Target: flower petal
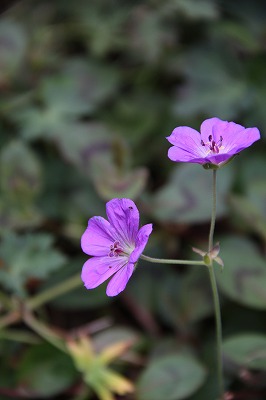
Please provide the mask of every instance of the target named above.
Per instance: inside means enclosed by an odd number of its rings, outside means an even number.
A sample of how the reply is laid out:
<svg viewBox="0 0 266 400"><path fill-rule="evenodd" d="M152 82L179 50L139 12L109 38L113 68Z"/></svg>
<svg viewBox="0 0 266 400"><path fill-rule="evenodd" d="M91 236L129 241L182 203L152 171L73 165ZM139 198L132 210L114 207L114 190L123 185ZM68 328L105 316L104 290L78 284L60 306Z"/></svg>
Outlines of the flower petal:
<svg viewBox="0 0 266 400"><path fill-rule="evenodd" d="M83 251L87 254L93 256L107 256L110 250L110 246L114 243L115 239L115 234L109 222L100 216L96 216L91 218L88 222L88 226L81 238L81 246Z"/></svg>
<svg viewBox="0 0 266 400"><path fill-rule="evenodd" d="M247 128L233 122L224 121L216 117L205 120L201 125L200 131L201 133L198 137L194 134L198 131L188 127L178 127L172 132L171 136L167 138L174 147L170 148L168 152L168 157L172 160L178 162L187 162L203 164L210 163L217 165L224 163L238 153L260 139L260 134L257 128Z"/></svg>
<svg viewBox="0 0 266 400"><path fill-rule="evenodd" d="M207 155L203 163L210 163L215 165L219 165L219 164L224 162L233 156L230 154L222 154L224 153L214 154L210 153L208 157Z"/></svg>
<svg viewBox="0 0 266 400"><path fill-rule="evenodd" d="M206 163L205 157L203 154L200 158L198 154L196 155L189 152L186 150L178 148L180 147L174 146L168 150L168 158L173 161L176 162L185 162L198 163L202 164Z"/></svg>
<svg viewBox="0 0 266 400"><path fill-rule="evenodd" d="M135 248L131 254L129 259L129 263L131 263L135 264L138 260L146 245L153 228L152 225L153 224L147 224L140 228L136 238L136 243Z"/></svg>
<svg viewBox="0 0 266 400"><path fill-rule="evenodd" d="M228 135L230 135L230 141L226 147L226 151L232 155L237 153L248 147L254 143L256 141L260 139L260 133L258 129L256 128L249 128L245 129L246 128L242 127L244 129L240 130L236 131L231 128L233 127L230 127L230 134L228 131Z"/></svg>
<svg viewBox="0 0 266 400"><path fill-rule="evenodd" d="M197 145L197 142L201 140L200 139L199 132L192 128L185 126L180 126L175 128L172 132L170 136L166 137L167 140L173 145L178 146L182 143L183 144L187 147L187 142L191 141L192 142L196 141L195 145Z"/></svg>
<svg viewBox="0 0 266 400"><path fill-rule="evenodd" d="M106 292L107 295L112 297L117 295L124 290L131 276L134 271L134 264L128 263L128 264L119 270L113 277L108 284Z"/></svg>
<svg viewBox="0 0 266 400"><path fill-rule="evenodd" d="M209 118L202 122L200 129L201 134L201 138L205 143L209 141L209 136L212 135L214 140L218 142L220 138L220 135L223 135L222 131L224 130L228 122L227 121L223 121L218 118L214 117L215 118ZM215 132L214 127L216 127L216 131Z"/></svg>
<svg viewBox="0 0 266 400"><path fill-rule="evenodd" d="M130 246L135 243L135 239L137 235L139 224L139 212L135 204L132 200L123 198L121 199L114 199L110 201L106 204L106 212L111 225L116 231L119 241L122 241L122 247L124 242L124 244Z"/></svg>
<svg viewBox="0 0 266 400"><path fill-rule="evenodd" d="M208 142L209 135L212 135L215 142L218 143L221 135L223 139L222 144L221 153L230 153L230 156L248 147L261 137L258 128L246 128L239 124L232 122L224 121L217 118L211 118L203 122L201 126L201 132L202 138L204 142ZM233 149L239 149L237 150L232 152Z"/></svg>
<svg viewBox="0 0 266 400"><path fill-rule="evenodd" d="M204 150L201 144L201 138L199 132L191 128L185 126L181 126L174 129L172 133L167 139L170 143L174 145L174 147L170 148L168 152L168 157L173 161L177 161L186 162L190 161L194 159L199 159L204 158L205 154Z"/></svg>
<svg viewBox="0 0 266 400"><path fill-rule="evenodd" d="M95 257L91 258L85 262L82 269L81 278L84 284L87 289L92 289L100 285L118 271L125 265L128 263L128 258L119 256L120 257L111 257L105 256L107 257Z"/></svg>

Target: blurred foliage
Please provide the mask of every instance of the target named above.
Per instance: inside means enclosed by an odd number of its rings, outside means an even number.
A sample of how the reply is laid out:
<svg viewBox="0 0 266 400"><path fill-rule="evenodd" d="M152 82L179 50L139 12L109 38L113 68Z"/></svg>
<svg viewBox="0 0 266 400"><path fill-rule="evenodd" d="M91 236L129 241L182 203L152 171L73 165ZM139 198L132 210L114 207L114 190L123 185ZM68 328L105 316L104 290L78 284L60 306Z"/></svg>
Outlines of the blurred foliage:
<svg viewBox="0 0 266 400"><path fill-rule="evenodd" d="M222 296L222 312L225 325L224 356L228 390L235 399L265 399L266 258L266 115L265 111L266 85L265 21L266 3L262 0L144 0L85 0L67 1L24 0L12 3L0 17L0 330L0 397L4 400L11 398L60 398L76 400L101 398L109 400L122 393L127 400L175 400L180 399L205 400L215 394L213 334L214 330L213 309L207 273L198 267L151 266L142 261L124 293L116 299L106 298L104 285L90 292L83 288L78 276L85 260L80 249L80 237L92 215L105 215L105 201L115 197L130 197L136 202L141 212L141 223L154 222L154 232L145 252L154 257L179 258L196 257L191 250L192 246L206 248L211 210L211 174L197 165L176 165L167 158L168 143L165 139L177 125L187 125L198 129L202 120L213 116L260 128L262 139L218 173L218 217L216 226L225 268L222 274L217 268L217 276ZM116 350L111 368L100 356L113 346ZM132 342L132 347L124 353L117 344ZM81 362L77 353L84 356L90 354L87 360ZM132 395L132 381L137 389Z"/></svg>
<svg viewBox="0 0 266 400"><path fill-rule="evenodd" d="M147 369L140 379L138 390L138 395L139 399L148 400L158 400L162 399L171 400L177 400L186 398L200 386L204 380L205 372L201 365L199 365L190 355L174 355L176 356L161 357L159 361L153 360L152 364Z"/></svg>

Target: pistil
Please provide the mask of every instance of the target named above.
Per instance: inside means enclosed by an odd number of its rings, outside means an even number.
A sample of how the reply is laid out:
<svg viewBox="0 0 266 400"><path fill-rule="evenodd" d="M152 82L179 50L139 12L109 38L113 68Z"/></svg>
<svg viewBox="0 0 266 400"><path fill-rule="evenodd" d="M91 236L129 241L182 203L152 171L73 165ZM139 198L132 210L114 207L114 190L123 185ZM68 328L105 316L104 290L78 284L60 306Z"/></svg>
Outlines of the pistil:
<svg viewBox="0 0 266 400"><path fill-rule="evenodd" d="M108 257L114 257L114 256L116 257L120 255L122 252L123 254L123 249L121 247L119 242L117 241L115 242L114 243L114 244L110 246L110 251L108 255L110 256Z"/></svg>
<svg viewBox="0 0 266 400"><path fill-rule="evenodd" d="M208 139L209 141L205 143L202 139L201 141L201 145L205 147L206 146L208 147L211 152L218 154L222 146L223 138L224 137L220 136L220 140L216 143L214 139L213 141L213 136L211 135L209 135Z"/></svg>

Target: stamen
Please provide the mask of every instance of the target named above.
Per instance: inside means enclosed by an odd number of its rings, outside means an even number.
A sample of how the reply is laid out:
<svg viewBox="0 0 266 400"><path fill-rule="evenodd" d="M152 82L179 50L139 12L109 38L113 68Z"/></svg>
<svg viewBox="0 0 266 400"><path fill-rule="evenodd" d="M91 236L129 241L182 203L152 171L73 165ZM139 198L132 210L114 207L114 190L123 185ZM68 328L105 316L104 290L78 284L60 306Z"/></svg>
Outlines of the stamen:
<svg viewBox="0 0 266 400"><path fill-rule="evenodd" d="M211 135L209 135L208 138L209 141L205 143L204 142L201 138L201 145L205 147L206 145L208 149L209 147L208 153L211 152L218 154L220 152L220 148L222 148L223 137L221 135L219 140L216 144L215 140L213 140L213 136Z"/></svg>
<svg viewBox="0 0 266 400"><path fill-rule="evenodd" d="M119 242L117 241L115 241L113 245L110 246L110 252L108 254L109 257L114 257L114 256L116 257L120 255L123 251L123 249L121 247Z"/></svg>

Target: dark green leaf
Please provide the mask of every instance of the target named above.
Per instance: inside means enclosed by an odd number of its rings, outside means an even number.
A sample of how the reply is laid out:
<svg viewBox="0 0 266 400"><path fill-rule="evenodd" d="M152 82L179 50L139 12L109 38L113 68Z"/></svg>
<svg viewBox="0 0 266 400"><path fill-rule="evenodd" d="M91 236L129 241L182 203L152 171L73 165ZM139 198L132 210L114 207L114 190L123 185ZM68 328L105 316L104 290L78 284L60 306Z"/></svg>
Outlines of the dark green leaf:
<svg viewBox="0 0 266 400"><path fill-rule="evenodd" d="M266 370L266 336L257 334L245 333L247 334L240 334L226 339L223 344L223 350L226 357L232 362L236 363L240 367L250 369Z"/></svg>
<svg viewBox="0 0 266 400"><path fill-rule="evenodd" d="M204 382L206 375L206 371L198 362L198 361L190 356L177 355L175 356L170 356L154 361L149 365L140 378L137 390L138 396L138 400L177 400L184 399L194 393Z"/></svg>
<svg viewBox="0 0 266 400"><path fill-rule="evenodd" d="M38 345L31 348L26 352L20 364L20 368L18 374L18 378L21 385L27 389L36 393L36 397L37 395L49 398L69 388L74 382L78 375L70 358L70 357L51 346L46 344Z"/></svg>
<svg viewBox="0 0 266 400"><path fill-rule="evenodd" d="M5 79L11 76L16 72L20 65L25 55L25 53L27 42L26 32L21 25L11 19L2 19L0 22L0 50L1 58L0 81L1 84L5 83Z"/></svg>
<svg viewBox="0 0 266 400"><path fill-rule="evenodd" d="M0 167L1 171L0 184L0 189L11 195L21 196L28 196L30 199L36 195L40 190L41 178L41 166L36 156L23 142L14 140L5 147L2 150L0 154Z"/></svg>
<svg viewBox="0 0 266 400"><path fill-rule="evenodd" d="M82 281L80 278L80 286L68 292L53 299L51 303L55 308L63 310L68 310L95 309L111 303L113 301L105 294L105 285L101 285L101 286L93 290L87 290L84 286ZM81 273L82 267L86 260L86 256L84 257L80 257L76 259L72 258L71 262L67 262L64 267L56 271L47 278L41 288L40 291L46 290L59 284L70 278L78 273ZM85 225L84 228L85 231Z"/></svg>
<svg viewBox="0 0 266 400"><path fill-rule="evenodd" d="M235 60L231 60L232 64L230 70L224 61L230 56L227 54L222 54L222 49L218 55L215 49L207 46L207 48L199 48L186 54L182 68L187 79L186 84L180 89L175 108L176 113L180 116L189 116L202 113L209 115L216 115L223 119L230 119L235 117L237 112L241 111L250 105L251 97L247 82L242 78L240 67Z"/></svg>
<svg viewBox="0 0 266 400"><path fill-rule="evenodd" d="M161 317L173 326L185 330L192 324L199 320L212 314L213 310L212 301L207 274L204 267L195 266L191 266L191 271L183 275L173 274L169 274L161 281L160 296L160 300L158 305Z"/></svg>
<svg viewBox="0 0 266 400"><path fill-rule="evenodd" d="M217 5L215 0L172 0L168 1L165 1L163 7L164 9L179 12L188 18L195 19L216 19L218 16L218 10Z"/></svg>
<svg viewBox="0 0 266 400"><path fill-rule="evenodd" d="M31 149L21 142L13 140L1 150L0 157L0 168L1 172L0 177L0 211L1 229L9 227L34 226L40 219L40 215L34 203L36 198L40 192L42 175L41 170L41 166L38 159Z"/></svg>
<svg viewBox="0 0 266 400"><path fill-rule="evenodd" d="M7 233L2 240L0 250L0 257L3 264L0 270L0 279L3 285L11 290L20 294L24 294L24 285L29 278L36 278L41 279L46 278L49 274L62 266L66 259L60 252L53 247L53 243L54 239L51 235L38 233L39 234L16 235Z"/></svg>
<svg viewBox="0 0 266 400"><path fill-rule="evenodd" d="M217 277L221 290L232 299L244 305L260 309L266 309L266 276L265 259L259 252L255 245L250 241L248 239L235 236L229 236L221 240L221 252L220 254L224 262L224 269L222 273L217 272Z"/></svg>
<svg viewBox="0 0 266 400"><path fill-rule="evenodd" d="M111 68L106 69L103 65L99 65L91 62L88 62L83 59L70 59L64 65L60 74L44 80L41 89L41 94L46 104L51 108L59 113L66 113L69 115L78 115L93 111L98 104L110 97L117 88L118 82L118 77L116 71Z"/></svg>
<svg viewBox="0 0 266 400"><path fill-rule="evenodd" d="M119 342L132 342L132 343L136 342L139 337L139 335L133 329L121 327L114 327L99 333L93 337L93 345L97 353L102 351L103 349L107 347L115 344Z"/></svg>
<svg viewBox="0 0 266 400"><path fill-rule="evenodd" d="M122 173L112 165L102 163L100 168L101 174L97 175L94 180L95 187L98 193L103 199L108 200L119 197L120 198L129 198L133 200L137 198L142 192L146 184L148 175L148 171L144 168L137 168L133 170L129 171L123 171ZM106 176L106 170L110 171Z"/></svg>
<svg viewBox="0 0 266 400"><path fill-rule="evenodd" d="M154 197L153 208L155 217L162 221L176 223L204 222L210 219L211 211L212 185L212 180L211 173L198 165L188 164L175 167L168 183L158 191ZM229 190L232 179L232 172L229 168L224 168L218 172L218 189L217 196L218 200L217 216L220 217L225 215L227 211L226 206L226 196Z"/></svg>

